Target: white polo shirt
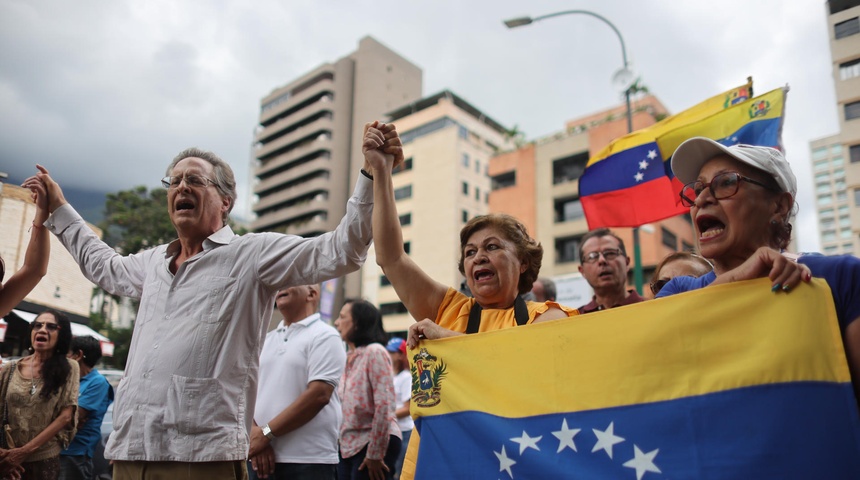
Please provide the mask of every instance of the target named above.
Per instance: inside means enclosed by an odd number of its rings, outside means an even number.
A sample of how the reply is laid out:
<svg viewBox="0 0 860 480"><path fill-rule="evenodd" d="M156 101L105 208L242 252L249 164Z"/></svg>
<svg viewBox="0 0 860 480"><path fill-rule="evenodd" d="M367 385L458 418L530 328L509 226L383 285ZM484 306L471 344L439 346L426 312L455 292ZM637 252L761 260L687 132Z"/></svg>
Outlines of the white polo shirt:
<svg viewBox="0 0 860 480"><path fill-rule="evenodd" d="M323 322L318 314L314 314L285 328L283 320L275 330L268 333L261 353L256 405L254 419L259 427L265 425L292 403L307 387L310 381L323 381L335 387L329 403L307 424L272 441L276 463L338 464L338 434L342 418L341 402L337 394L337 386L345 368L346 354L343 342L335 329Z"/></svg>

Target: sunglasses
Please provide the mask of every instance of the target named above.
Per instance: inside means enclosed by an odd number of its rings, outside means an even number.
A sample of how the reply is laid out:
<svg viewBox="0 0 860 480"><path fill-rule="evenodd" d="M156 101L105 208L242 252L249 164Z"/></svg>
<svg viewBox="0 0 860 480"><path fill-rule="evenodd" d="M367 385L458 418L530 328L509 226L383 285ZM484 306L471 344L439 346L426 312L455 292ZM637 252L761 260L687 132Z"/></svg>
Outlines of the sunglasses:
<svg viewBox="0 0 860 480"><path fill-rule="evenodd" d="M649 284L651 290L654 296L655 295L656 296L659 292L671 279L660 279Z"/></svg>
<svg viewBox="0 0 860 480"><path fill-rule="evenodd" d="M31 324L33 331L39 331L44 327L50 332L55 332L59 330L60 326L55 323L50 323L35 321Z"/></svg>

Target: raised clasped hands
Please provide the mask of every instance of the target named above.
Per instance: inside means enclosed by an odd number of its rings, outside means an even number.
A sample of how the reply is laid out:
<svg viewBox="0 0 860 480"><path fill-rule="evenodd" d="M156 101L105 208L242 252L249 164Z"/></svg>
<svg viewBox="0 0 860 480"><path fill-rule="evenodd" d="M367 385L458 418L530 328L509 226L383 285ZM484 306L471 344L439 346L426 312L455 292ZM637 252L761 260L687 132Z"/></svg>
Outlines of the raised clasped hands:
<svg viewBox="0 0 860 480"><path fill-rule="evenodd" d="M51 177L47 169L40 165L36 165L38 173L28 178L22 183L22 187L30 189L38 208L45 212L45 220L48 214L52 213L60 206L67 203L60 187Z"/></svg>
<svg viewBox="0 0 860 480"><path fill-rule="evenodd" d="M404 160L403 150L401 141L394 125L382 123L378 121L365 124L362 145L362 153L364 154L366 161L374 172L390 172L401 164Z"/></svg>

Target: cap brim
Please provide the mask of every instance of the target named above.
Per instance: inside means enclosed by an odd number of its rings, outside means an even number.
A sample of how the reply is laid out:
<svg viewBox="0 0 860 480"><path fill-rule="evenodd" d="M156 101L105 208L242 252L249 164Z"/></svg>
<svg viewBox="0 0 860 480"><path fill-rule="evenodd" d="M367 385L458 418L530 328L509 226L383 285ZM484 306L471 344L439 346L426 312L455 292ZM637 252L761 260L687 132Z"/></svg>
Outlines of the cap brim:
<svg viewBox="0 0 860 480"><path fill-rule="evenodd" d="M728 148L711 139L703 137L693 137L683 142L675 151L672 156L671 163L672 170L675 176L681 183L685 184L690 183L696 180L703 165L710 159L722 154L735 158Z"/></svg>

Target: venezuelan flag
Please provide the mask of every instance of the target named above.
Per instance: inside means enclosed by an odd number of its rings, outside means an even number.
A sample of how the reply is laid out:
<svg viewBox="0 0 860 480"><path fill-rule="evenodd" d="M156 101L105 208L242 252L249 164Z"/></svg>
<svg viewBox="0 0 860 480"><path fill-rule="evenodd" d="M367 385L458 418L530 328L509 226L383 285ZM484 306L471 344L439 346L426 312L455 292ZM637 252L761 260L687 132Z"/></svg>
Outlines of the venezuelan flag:
<svg viewBox="0 0 860 480"><path fill-rule="evenodd" d="M563 320L505 330L424 342L410 352L413 376L412 412L421 438L416 479L544 479L583 478L660 479L860 478L860 421L829 287L817 278L786 295L771 293L767 278L719 286Z"/></svg>
<svg viewBox="0 0 860 480"><path fill-rule="evenodd" d="M746 144L773 147L782 150L781 140L786 96L788 91L787 87L773 90L767 93L740 103L733 107L717 113L709 117L665 133L657 138L658 147L661 152L672 153L686 140L695 136L707 137L727 146L741 143ZM670 154L664 157L666 167L670 170ZM680 192L682 186L678 182L676 191Z"/></svg>
<svg viewBox="0 0 860 480"><path fill-rule="evenodd" d="M657 138L676 129L699 122L719 112L744 102L752 96L752 80L747 84L722 93L678 114L669 117L649 127L632 133L618 139L591 157L579 182L579 192L589 229L604 227L634 227L680 214L688 211L675 199L680 188L673 188L671 170L667 161L672 152L662 152L657 144Z"/></svg>

